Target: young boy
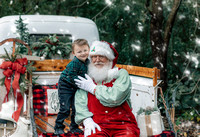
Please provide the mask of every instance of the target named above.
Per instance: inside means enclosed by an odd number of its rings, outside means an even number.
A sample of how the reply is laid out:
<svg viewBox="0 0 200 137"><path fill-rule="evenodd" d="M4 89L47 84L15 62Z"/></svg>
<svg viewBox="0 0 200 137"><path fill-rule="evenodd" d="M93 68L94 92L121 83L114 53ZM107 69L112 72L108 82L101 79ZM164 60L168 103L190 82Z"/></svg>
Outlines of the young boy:
<svg viewBox="0 0 200 137"><path fill-rule="evenodd" d="M75 111L74 100L75 92L76 92L78 88L75 83L74 80L75 78L76 80L78 76L80 76L84 77L87 72L87 66L89 62L88 58L89 52L89 46L88 42L84 39L78 39L74 41L72 45L72 53L74 56L73 60L67 65L65 70L61 73L58 84L58 93L59 97L60 109L58 115L57 114L56 124L54 128L55 130L55 134L63 134L65 126L63 124L64 120L70 115L70 106L72 107L71 122L70 127L70 131L73 133L77 132L79 133L83 131L79 129L77 124L76 124L74 119L75 117Z"/></svg>

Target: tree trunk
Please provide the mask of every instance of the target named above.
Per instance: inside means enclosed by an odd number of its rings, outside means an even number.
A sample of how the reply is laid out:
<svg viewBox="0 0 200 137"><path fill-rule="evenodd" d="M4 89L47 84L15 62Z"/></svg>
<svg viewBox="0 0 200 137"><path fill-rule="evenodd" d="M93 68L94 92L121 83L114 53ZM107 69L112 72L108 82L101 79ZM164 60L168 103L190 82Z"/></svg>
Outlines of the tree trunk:
<svg viewBox="0 0 200 137"><path fill-rule="evenodd" d="M162 86L163 90L166 90L167 86L167 58L168 48L172 30L177 12L181 2L181 0L174 0L174 3L171 11L167 20L165 28L163 28L163 9L162 0L152 0L152 10L150 11L151 15L150 32L150 36L152 52L153 56L154 66L161 70L160 71L161 80L163 80L163 84ZM149 0L146 1L149 2Z"/></svg>
<svg viewBox="0 0 200 137"><path fill-rule="evenodd" d="M167 49L163 50L164 46L164 42L162 34L163 28L162 29L163 17L163 9L162 0L152 0L152 9L150 29L150 36L152 52L154 64L154 67L157 67L159 70L160 68L161 78L164 82L163 88L167 86L166 84L167 82L167 73L166 69L167 63L166 57L167 53Z"/></svg>

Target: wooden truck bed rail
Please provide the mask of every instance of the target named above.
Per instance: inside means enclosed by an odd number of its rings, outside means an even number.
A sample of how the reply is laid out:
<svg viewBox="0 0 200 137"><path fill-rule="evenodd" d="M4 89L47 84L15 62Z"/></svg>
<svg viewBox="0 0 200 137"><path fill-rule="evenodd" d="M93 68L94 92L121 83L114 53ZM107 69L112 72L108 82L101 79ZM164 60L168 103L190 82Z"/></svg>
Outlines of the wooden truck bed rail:
<svg viewBox="0 0 200 137"><path fill-rule="evenodd" d="M157 79L160 79L160 70L155 67L154 68L140 67L136 66L126 65L117 64L116 66L120 68L126 69L127 70L129 74L141 76L151 78L153 79L153 86L156 86L157 82ZM63 59L65 60L53 60L49 59L51 60L37 61L35 61L35 64L33 66L37 68L36 71L62 71L64 70L66 66L71 60Z"/></svg>

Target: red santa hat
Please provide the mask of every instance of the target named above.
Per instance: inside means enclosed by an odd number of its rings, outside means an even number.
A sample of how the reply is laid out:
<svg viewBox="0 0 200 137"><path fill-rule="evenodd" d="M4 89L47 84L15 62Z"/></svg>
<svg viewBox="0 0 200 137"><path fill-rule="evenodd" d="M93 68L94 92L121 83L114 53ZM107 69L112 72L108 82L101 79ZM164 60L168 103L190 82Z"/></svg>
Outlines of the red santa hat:
<svg viewBox="0 0 200 137"><path fill-rule="evenodd" d="M109 43L105 41L94 41L91 46L90 49L90 56L95 55L99 55L106 56L109 60L113 61L112 69L116 64L118 59L118 57L119 55L115 48Z"/></svg>

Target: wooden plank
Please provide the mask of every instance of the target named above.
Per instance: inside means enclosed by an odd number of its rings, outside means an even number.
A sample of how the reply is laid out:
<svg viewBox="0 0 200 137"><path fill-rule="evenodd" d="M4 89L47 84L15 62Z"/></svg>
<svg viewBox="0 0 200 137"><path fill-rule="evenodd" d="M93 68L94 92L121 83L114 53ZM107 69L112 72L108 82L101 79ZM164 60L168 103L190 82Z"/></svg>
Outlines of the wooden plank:
<svg viewBox="0 0 200 137"><path fill-rule="evenodd" d="M12 52L13 56L15 52L15 43L17 42L22 44L25 45L28 50L28 54L31 55L32 55L32 52L29 46L23 41L19 39L13 38L10 38L6 39L0 42L0 46L6 43L7 42L13 42L13 54Z"/></svg>
<svg viewBox="0 0 200 137"><path fill-rule="evenodd" d="M47 124L49 126L52 128L54 128L55 124L55 120L50 116L47 116L38 115L34 116L36 117Z"/></svg>
<svg viewBox="0 0 200 137"><path fill-rule="evenodd" d="M45 130L44 130L36 124L36 130L37 134L47 133L46 132Z"/></svg>
<svg viewBox="0 0 200 137"><path fill-rule="evenodd" d="M37 68L36 71L62 71L64 70L66 66L71 60L67 60L66 59L62 60L52 60L36 61L34 62L33 66Z"/></svg>
<svg viewBox="0 0 200 137"><path fill-rule="evenodd" d="M55 120L56 120L57 115L49 116L36 115L35 118L35 122L37 126L37 132L38 134L45 133L54 133ZM71 122L69 119L65 119L64 123L65 127L64 131L65 131L66 134L70 129L69 126Z"/></svg>
<svg viewBox="0 0 200 137"><path fill-rule="evenodd" d="M129 74L141 76L151 78L153 79L153 86L156 86L157 84L157 79L160 79L160 70L155 67L154 68L150 68L144 67L134 66L126 65L116 64L117 67L122 68L127 70Z"/></svg>
<svg viewBox="0 0 200 137"><path fill-rule="evenodd" d="M140 67L136 66L126 65L117 64L116 66L127 70L129 74L141 76L152 78L153 78L154 74L154 70L152 68Z"/></svg>
<svg viewBox="0 0 200 137"><path fill-rule="evenodd" d="M40 119L39 118L35 116L35 123L43 130L40 132L44 133L44 131L48 133L53 133L54 131L54 129L45 122Z"/></svg>
<svg viewBox="0 0 200 137"><path fill-rule="evenodd" d="M157 84L157 74L158 72L156 67L154 67L153 70L154 75L153 78L153 86L155 87Z"/></svg>
<svg viewBox="0 0 200 137"><path fill-rule="evenodd" d="M64 70L66 66L71 60L63 59L65 60L50 60L38 61L34 61L34 65L33 66L37 68L36 71L62 71ZM117 64L116 66L120 68L126 69L128 72L130 74L142 76L152 78L154 77L154 69L152 68L143 67L127 65ZM159 69L158 72L156 73L159 73Z"/></svg>

